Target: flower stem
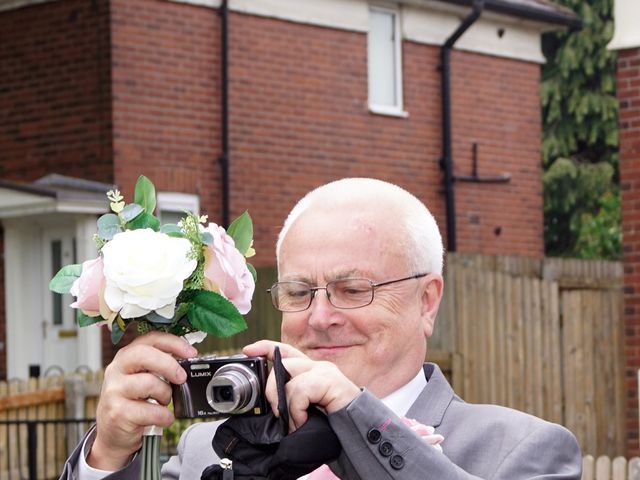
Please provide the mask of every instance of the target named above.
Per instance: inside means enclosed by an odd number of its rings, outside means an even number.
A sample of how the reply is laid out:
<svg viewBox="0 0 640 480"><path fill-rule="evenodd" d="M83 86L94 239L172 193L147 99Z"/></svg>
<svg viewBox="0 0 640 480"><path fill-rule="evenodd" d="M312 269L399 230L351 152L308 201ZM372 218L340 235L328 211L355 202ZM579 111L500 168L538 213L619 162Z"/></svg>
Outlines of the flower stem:
<svg viewBox="0 0 640 480"><path fill-rule="evenodd" d="M140 480L161 480L160 473L159 448L161 436L155 435L143 435L142 456L142 462Z"/></svg>

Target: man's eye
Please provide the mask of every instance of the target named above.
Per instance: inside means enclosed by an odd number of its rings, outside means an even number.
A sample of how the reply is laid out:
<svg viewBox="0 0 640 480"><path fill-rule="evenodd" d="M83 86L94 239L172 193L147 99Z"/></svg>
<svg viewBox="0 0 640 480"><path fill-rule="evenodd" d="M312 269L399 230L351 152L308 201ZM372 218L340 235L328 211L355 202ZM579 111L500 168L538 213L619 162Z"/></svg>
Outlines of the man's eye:
<svg viewBox="0 0 640 480"><path fill-rule="evenodd" d="M286 292L286 296L290 298L299 298L307 296L309 294L309 290L291 290Z"/></svg>

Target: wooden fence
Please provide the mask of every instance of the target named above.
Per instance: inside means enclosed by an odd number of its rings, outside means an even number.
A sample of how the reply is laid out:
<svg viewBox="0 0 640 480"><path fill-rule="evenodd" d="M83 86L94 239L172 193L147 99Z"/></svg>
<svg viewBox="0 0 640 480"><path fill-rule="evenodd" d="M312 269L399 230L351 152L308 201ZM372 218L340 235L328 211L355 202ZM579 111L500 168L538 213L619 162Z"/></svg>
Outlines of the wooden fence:
<svg viewBox="0 0 640 480"><path fill-rule="evenodd" d="M582 480L640 480L640 458L634 457L628 460L623 457L617 457L612 460L606 456L601 456L596 459L590 455L583 457L583 467Z"/></svg>
<svg viewBox="0 0 640 480"><path fill-rule="evenodd" d="M455 359L453 363L453 383L458 393L469 402L494 403L516 408L564 425L575 433L585 454L616 456L625 454L623 327L622 322L622 269L619 263L549 259L545 260L503 257L451 256L446 273L444 302L436 329L438 334L429 347L451 352Z"/></svg>
<svg viewBox="0 0 640 480"><path fill-rule="evenodd" d="M102 378L101 373L83 373L79 379L84 389L93 385L93 393L85 396L81 411L69 412L69 403L64 401L69 394L68 388L65 396L65 377L57 376L7 382L0 382L0 423L0 461L0 479L9 478L26 478L29 451L27 429L26 425L6 424L12 422L30 420L55 420L69 418L94 417L98 393ZM64 424L44 424L39 427L36 448L41 458L37 465L38 478L57 478L70 448L74 445L83 432L77 430L78 426L73 424L67 431ZM68 433L75 432L72 439Z"/></svg>

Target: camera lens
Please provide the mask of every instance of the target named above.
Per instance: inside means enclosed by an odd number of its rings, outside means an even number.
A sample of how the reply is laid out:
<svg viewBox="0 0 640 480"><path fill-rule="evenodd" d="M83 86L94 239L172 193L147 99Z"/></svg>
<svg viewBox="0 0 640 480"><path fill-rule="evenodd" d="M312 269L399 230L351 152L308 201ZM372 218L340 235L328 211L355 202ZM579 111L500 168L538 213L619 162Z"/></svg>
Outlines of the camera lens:
<svg viewBox="0 0 640 480"><path fill-rule="evenodd" d="M212 408L220 413L233 414L245 413L255 406L259 391L259 384L257 376L250 368L240 363L229 363L219 368L214 374L207 387L206 394L207 400Z"/></svg>
<svg viewBox="0 0 640 480"><path fill-rule="evenodd" d="M217 387L213 387L213 397L215 402L231 402L233 399L233 387L229 386L219 386Z"/></svg>

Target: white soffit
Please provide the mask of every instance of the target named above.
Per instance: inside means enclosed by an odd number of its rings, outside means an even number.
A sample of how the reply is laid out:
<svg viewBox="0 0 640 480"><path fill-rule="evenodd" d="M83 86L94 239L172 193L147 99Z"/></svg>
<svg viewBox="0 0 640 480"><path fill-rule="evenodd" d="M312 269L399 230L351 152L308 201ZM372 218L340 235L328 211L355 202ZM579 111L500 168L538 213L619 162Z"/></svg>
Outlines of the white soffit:
<svg viewBox="0 0 640 480"><path fill-rule="evenodd" d="M332 28L361 32L367 32L368 25L369 6L378 4L393 6L400 3L403 38L413 42L440 46L454 32L470 9L433 1L422 3L418 6L409 2L371 2L363 0L229 0L229 10L243 13ZM539 63L544 63L545 59L542 53L540 35L549 25L485 11L481 16L457 42L454 48L492 55ZM171 0L174 1L218 7L220 0Z"/></svg>
<svg viewBox="0 0 640 480"><path fill-rule="evenodd" d="M498 15L488 12L483 12L481 16L463 35L456 43L454 48L463 50L539 63L544 63L545 59L541 49L541 40L542 26L531 22L520 21L514 18ZM446 40L460 25L462 18L450 12L438 9L428 10L411 6L405 6L401 15L403 36L407 40L434 45L442 45Z"/></svg>
<svg viewBox="0 0 640 480"><path fill-rule="evenodd" d="M365 33L368 29L368 9L370 4L377 4L394 6L400 4L402 9L402 30L404 39L425 44L442 45L459 25L470 9L454 6L433 0L421 1L418 7L412 0L401 0L397 2L371 2L364 0L229 0L228 6L232 11L306 24ZM540 35L549 25L484 11L480 17L455 45L457 49L539 63L544 63L541 47ZM616 22L621 17L620 26L616 25L616 36L609 48L624 48L640 45L640 29L632 28L635 19L640 18L640 0L616 0ZM55 0L0 0L0 11ZM222 0L168 0L175 2L218 9ZM624 7L623 13L618 14L620 4Z"/></svg>
<svg viewBox="0 0 640 480"><path fill-rule="evenodd" d="M640 47L640 0L614 0L614 35L607 47L608 49L615 50Z"/></svg>

